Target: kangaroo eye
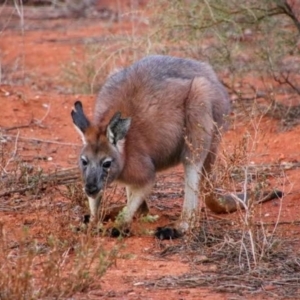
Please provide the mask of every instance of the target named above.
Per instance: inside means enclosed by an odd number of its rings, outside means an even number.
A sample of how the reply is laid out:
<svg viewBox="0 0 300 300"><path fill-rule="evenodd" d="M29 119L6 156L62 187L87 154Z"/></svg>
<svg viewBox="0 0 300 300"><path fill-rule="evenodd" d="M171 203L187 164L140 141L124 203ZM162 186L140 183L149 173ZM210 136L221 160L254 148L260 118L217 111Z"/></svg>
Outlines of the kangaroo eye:
<svg viewBox="0 0 300 300"><path fill-rule="evenodd" d="M111 161L109 160L105 161L104 161L102 165L103 168L107 169L111 167Z"/></svg>
<svg viewBox="0 0 300 300"><path fill-rule="evenodd" d="M85 156L81 156L81 162L83 166L87 166L88 165L88 161L86 157Z"/></svg>

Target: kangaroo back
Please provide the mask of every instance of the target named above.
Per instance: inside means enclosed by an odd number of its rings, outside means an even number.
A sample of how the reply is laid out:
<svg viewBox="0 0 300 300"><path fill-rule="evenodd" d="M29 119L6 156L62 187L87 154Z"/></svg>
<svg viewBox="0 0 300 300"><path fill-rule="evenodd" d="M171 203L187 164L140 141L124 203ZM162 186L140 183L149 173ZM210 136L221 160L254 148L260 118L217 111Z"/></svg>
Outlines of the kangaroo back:
<svg viewBox="0 0 300 300"><path fill-rule="evenodd" d="M224 116L228 114L230 108L228 94L218 80L213 70L208 64L188 59L183 59L166 56L149 56L137 62L131 66L111 76L106 82L98 96L95 109L94 123L104 128L115 111L120 111L122 116L131 118L132 122L130 129L126 137L125 152L130 154L126 156L126 165L119 179L125 182L132 178L147 166L158 171L174 165L183 160L185 142L184 137L187 120L186 111L191 110L195 111L204 110L203 105L208 101L212 106L209 114L218 127L226 127ZM207 94L192 103L187 101L193 80L198 77L205 78ZM140 171L137 160L141 162ZM196 121L201 124L201 119Z"/></svg>

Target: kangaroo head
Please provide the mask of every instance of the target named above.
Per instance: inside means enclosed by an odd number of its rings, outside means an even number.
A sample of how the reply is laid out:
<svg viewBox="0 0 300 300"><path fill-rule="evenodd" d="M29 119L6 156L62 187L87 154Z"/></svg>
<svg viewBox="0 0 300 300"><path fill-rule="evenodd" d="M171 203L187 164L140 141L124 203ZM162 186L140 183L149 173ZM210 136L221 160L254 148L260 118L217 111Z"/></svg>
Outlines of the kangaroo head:
<svg viewBox="0 0 300 300"><path fill-rule="evenodd" d="M83 109L81 101L77 101L74 105L74 108L71 113L74 125L80 134L83 141L83 148L80 155L79 164L84 184L85 191L88 197L94 199L99 198L100 193L105 187L105 185L110 183L118 177L122 170L124 165L124 148L125 138L131 123L131 118L121 118L121 114L119 111L115 114L104 128L91 124L85 115Z"/></svg>

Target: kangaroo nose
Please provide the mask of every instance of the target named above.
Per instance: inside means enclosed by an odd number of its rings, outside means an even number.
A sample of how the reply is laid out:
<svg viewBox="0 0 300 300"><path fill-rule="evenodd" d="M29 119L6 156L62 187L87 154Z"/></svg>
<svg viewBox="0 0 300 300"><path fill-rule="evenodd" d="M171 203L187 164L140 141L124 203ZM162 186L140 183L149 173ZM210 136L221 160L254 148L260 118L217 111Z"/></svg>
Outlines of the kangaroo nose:
<svg viewBox="0 0 300 300"><path fill-rule="evenodd" d="M92 184L87 184L85 187L85 191L87 194L92 196L93 195L97 194L99 191L98 187L96 185Z"/></svg>

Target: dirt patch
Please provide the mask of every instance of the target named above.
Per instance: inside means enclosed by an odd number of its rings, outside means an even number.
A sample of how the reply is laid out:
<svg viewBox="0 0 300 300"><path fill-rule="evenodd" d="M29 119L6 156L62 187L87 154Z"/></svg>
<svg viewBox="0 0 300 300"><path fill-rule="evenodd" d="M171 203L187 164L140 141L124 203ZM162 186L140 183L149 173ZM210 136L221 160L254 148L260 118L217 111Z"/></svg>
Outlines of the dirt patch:
<svg viewBox="0 0 300 300"><path fill-rule="evenodd" d="M70 114L75 100L79 98L83 102L87 115L92 116L95 95L76 94L72 92L78 83L67 80L64 71L66 66L74 72L80 60L85 61L87 43L97 48L106 47L98 56L103 53L105 68L99 70L101 81L116 67L122 67L133 60L124 52L111 61L108 51L117 51L123 37L130 35L137 47L137 41L149 31L149 16L153 12L140 1L99 1L99 10L106 6L118 19L69 15L57 18L25 18L24 26L20 28L20 19L12 7L4 7L15 14L0 12L0 16L6 16L0 23L1 77L0 94L1 116L0 123L1 177L3 182L0 193L1 261L10 260L10 266L6 274L14 274L5 284L13 284L13 279L19 278L20 286L23 281L17 275L18 271L23 274L20 264L28 263L38 284L47 286L50 296L77 299L243 299L295 298L299 297L300 265L299 258L300 214L298 208L300 185L297 180L299 175L299 144L300 126L293 126L287 131L280 131L277 120L264 115L242 121L236 110L232 116L232 126L225 135L222 148L232 154L244 136L249 136L253 146L247 160L251 166L258 166L270 185L282 189L285 194L283 200L274 200L258 207L252 224L258 239L266 238L271 249L259 249L260 268L254 268L251 253L240 249L244 245L248 247L249 239L242 241L241 220L239 213L227 216L216 216L207 211L203 213L200 229L187 238L163 242L155 240L152 235L155 228L173 221L180 215L183 193L183 172L180 166L159 175L149 202L151 214L160 216L154 224L137 219L134 223L135 235L129 238L117 240L97 234L76 231L88 209L83 196L79 176L75 169L82 141L73 127ZM51 172L59 172L70 167L75 177L69 182L42 181ZM121 204L126 202L123 189L112 190L111 202ZM88 259L95 270L89 274L80 274L84 267L77 262ZM50 261L59 261L63 275L58 275L58 266L50 266ZM47 272L58 280L48 284ZM101 257L110 263L98 266ZM0 298L11 299L0 291ZM18 259L23 255L32 261ZM75 286L73 282L80 282L82 286ZM63 293L68 286L70 294ZM79 253L88 253L83 258ZM55 293L53 286L59 288Z"/></svg>

